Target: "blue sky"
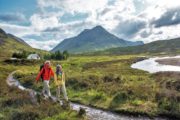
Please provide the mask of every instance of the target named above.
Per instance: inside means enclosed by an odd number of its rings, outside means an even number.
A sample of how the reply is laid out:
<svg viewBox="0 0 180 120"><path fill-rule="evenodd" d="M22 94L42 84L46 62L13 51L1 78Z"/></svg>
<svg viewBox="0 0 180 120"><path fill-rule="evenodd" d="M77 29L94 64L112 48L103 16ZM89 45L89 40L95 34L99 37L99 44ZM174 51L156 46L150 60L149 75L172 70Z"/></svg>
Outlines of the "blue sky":
<svg viewBox="0 0 180 120"><path fill-rule="evenodd" d="M4 15L4 19L6 18L8 19L9 18L9 21L7 20L7 22L13 23L14 22L16 22L16 24L25 25L23 24L30 25L30 22L28 20L31 16L34 12L35 13L38 8L37 7L37 1L35 0L0 0L0 6L1 20L3 15ZM13 18L13 17L10 17L13 14L24 15L25 19L24 21L14 21ZM8 18L8 14L9 16ZM11 18L12 18L11 20L10 18Z"/></svg>
<svg viewBox="0 0 180 120"><path fill-rule="evenodd" d="M141 40L146 43L157 40L168 39L173 38L180 37L180 1L174 0L108 0L0 0L0 27L4 29L7 32L15 35L23 39L33 47L42 49L49 50L56 46L60 42L64 39L70 37L75 36L85 29L89 29L94 27L98 25L102 26L110 32L121 38L128 40L134 41Z"/></svg>

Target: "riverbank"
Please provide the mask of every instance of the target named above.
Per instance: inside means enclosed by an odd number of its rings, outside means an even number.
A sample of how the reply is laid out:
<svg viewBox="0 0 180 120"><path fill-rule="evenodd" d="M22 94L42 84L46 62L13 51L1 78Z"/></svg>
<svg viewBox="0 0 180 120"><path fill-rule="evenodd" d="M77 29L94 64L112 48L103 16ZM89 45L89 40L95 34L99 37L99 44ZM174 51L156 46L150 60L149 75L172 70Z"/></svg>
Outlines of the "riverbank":
<svg viewBox="0 0 180 120"><path fill-rule="evenodd" d="M180 58L169 58L165 59L157 59L156 62L158 62L160 64L167 65L180 66Z"/></svg>

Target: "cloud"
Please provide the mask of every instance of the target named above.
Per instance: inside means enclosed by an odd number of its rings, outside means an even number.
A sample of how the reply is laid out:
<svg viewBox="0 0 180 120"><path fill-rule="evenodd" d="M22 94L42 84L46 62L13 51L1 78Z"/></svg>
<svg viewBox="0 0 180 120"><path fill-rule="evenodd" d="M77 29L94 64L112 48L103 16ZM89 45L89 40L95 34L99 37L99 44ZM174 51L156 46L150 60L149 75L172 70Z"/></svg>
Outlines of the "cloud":
<svg viewBox="0 0 180 120"><path fill-rule="evenodd" d="M142 40L146 43L158 40L163 40L175 38L179 37L180 31L179 33L180 29L180 23L179 25L173 26L165 26L158 28L153 28L152 30L147 28L144 29L137 34L134 38L134 40L140 40L144 39ZM147 34L147 38L146 36ZM171 32L172 31L174 32Z"/></svg>
<svg viewBox="0 0 180 120"><path fill-rule="evenodd" d="M25 22L26 21L26 17L22 14L18 13L12 14L14 13L1 13L0 16L0 21L7 22Z"/></svg>
<svg viewBox="0 0 180 120"><path fill-rule="evenodd" d="M155 20L153 20L151 24L155 25L155 27L169 26L172 25L180 24L180 7L175 7L177 8L172 8L168 10L164 13L161 15L161 17Z"/></svg>
<svg viewBox="0 0 180 120"><path fill-rule="evenodd" d="M143 31L139 33L141 37L141 38L145 38L149 37L152 33L152 29L144 29L146 30L141 30ZM162 31L161 30L161 32L162 32Z"/></svg>
<svg viewBox="0 0 180 120"><path fill-rule="evenodd" d="M59 9L63 9L66 12L73 12L71 13L79 12L81 13L86 12L95 11L99 9L104 8L104 7L108 2L108 0L87 0L89 1L85 0L38 0L38 6L41 8L45 8L50 7Z"/></svg>
<svg viewBox="0 0 180 120"><path fill-rule="evenodd" d="M126 14L120 13L115 16L116 19L119 20L117 25L111 31L118 36L126 39L135 40L142 40L145 42L149 42L160 39L166 39L171 38L178 37L177 33L179 28L178 24L180 23L179 10L180 12L180 2L175 2L175 0L166 0L168 1L160 0L141 0L143 1L137 0L139 1L134 2L135 10L135 12L133 12L133 8L131 13ZM142 6L139 10L139 2L141 2L141 6L143 3L143 8ZM171 28L175 28L177 30L174 30ZM171 32L170 29L172 30Z"/></svg>
<svg viewBox="0 0 180 120"><path fill-rule="evenodd" d="M119 36L124 37L130 38L132 37L142 29L146 27L147 23L145 20L138 18L134 17L126 20L121 20L121 18L119 23L114 30L114 32L119 34Z"/></svg>
<svg viewBox="0 0 180 120"><path fill-rule="evenodd" d="M68 36L68 37L79 34L84 29L91 28L97 25L101 25L110 31L113 32L121 37L126 37L126 39L128 35L128 38L132 37L137 33L144 27L146 26L146 21L139 18L131 14L134 14L136 10L135 9L134 2L131 0L125 0L121 1L115 0L107 1L109 0L92 0L88 1L80 0L53 0L55 1L49 0L39 0L38 3L39 8L40 8L44 11L49 10L49 8L58 9L58 11L62 11L63 15L58 16L54 14L50 16L48 11L45 13L47 17L43 17L43 16L39 14L37 16L37 14L31 17L31 22L35 29L40 31L45 32L48 34L54 34L56 40L57 39L64 38L64 36ZM87 13L88 15L86 19L80 20L76 22L71 22L63 23L60 21L62 16L66 15L67 14L71 14L75 16L79 14L80 13ZM52 25L47 24L52 22L48 22L48 19L52 17L55 17L58 22L54 22L58 24ZM64 35L63 37L59 37L63 34L60 33L63 33ZM59 16L60 20L56 18L58 18ZM32 22L35 21L34 23Z"/></svg>
<svg viewBox="0 0 180 120"><path fill-rule="evenodd" d="M8 33L14 34L15 36L22 37L26 35L33 34L40 34L38 32L32 31L34 30L30 27L17 25L14 24L0 23L1 28L2 28Z"/></svg>
<svg viewBox="0 0 180 120"><path fill-rule="evenodd" d="M75 16L76 17L80 14L84 14L88 17L87 20L95 23L97 22L98 13L106 8L108 4L108 0L52 0L39 0L38 3L39 8L44 11L49 8L58 9L58 11L62 11L63 13L63 15L71 14Z"/></svg>
<svg viewBox="0 0 180 120"><path fill-rule="evenodd" d="M28 39L28 41L26 37L26 42L34 48L37 48L45 50L50 50L56 46L59 42L60 41L54 40L43 41L39 41L32 39Z"/></svg>
<svg viewBox="0 0 180 120"><path fill-rule="evenodd" d="M39 31L46 30L44 29L56 27L60 24L59 23L58 18L56 16L52 16L48 17L50 16L46 17L45 15L45 17L38 14L34 14L33 17L32 15L30 19L32 27L36 30Z"/></svg>

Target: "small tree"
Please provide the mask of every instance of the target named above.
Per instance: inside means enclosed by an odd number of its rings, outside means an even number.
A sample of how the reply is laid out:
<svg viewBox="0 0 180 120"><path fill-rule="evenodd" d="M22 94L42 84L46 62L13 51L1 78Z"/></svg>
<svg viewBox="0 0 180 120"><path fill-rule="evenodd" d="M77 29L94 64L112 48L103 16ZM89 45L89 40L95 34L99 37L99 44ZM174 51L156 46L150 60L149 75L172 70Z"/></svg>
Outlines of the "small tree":
<svg viewBox="0 0 180 120"><path fill-rule="evenodd" d="M56 51L58 52L55 52L55 59L58 60L62 60L63 58L62 53L60 51Z"/></svg>
<svg viewBox="0 0 180 120"><path fill-rule="evenodd" d="M67 50L66 50L64 51L63 52L63 59L66 60L67 60L67 59L69 56L69 54Z"/></svg>
<svg viewBox="0 0 180 120"><path fill-rule="evenodd" d="M50 59L55 59L55 54L53 52L50 56Z"/></svg>
<svg viewBox="0 0 180 120"><path fill-rule="evenodd" d="M24 51L20 52L14 52L12 55L13 58L17 58L22 59L23 58L27 58L28 54L28 52Z"/></svg>
<svg viewBox="0 0 180 120"><path fill-rule="evenodd" d="M65 50L62 54L60 51L56 51L55 53L52 53L44 55L44 59L48 59L61 60L65 60L69 57L69 53L66 51Z"/></svg>
<svg viewBox="0 0 180 120"><path fill-rule="evenodd" d="M21 54L21 58L27 58L28 54L26 51L23 51Z"/></svg>
<svg viewBox="0 0 180 120"><path fill-rule="evenodd" d="M12 54L12 57L15 58L20 58L18 56L18 52L17 54L16 52Z"/></svg>

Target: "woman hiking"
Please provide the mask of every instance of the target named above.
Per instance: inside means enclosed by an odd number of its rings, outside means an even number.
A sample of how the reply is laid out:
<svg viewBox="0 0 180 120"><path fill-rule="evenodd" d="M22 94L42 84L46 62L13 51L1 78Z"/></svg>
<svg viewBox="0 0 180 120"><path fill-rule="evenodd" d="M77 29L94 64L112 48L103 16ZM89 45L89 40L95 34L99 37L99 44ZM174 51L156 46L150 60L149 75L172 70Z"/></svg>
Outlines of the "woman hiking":
<svg viewBox="0 0 180 120"><path fill-rule="evenodd" d="M43 83L43 88L42 93L45 97L46 93L48 97L51 98L51 94L49 86L49 82L51 77L54 77L55 80L54 72L53 71L51 67L50 61L45 61L44 65L40 72L39 73L36 78L36 81L37 83L42 75Z"/></svg>
<svg viewBox="0 0 180 120"><path fill-rule="evenodd" d="M56 75L55 84L57 88L56 89L56 95L59 101L60 101L60 95L61 91L62 91L64 98L67 104L68 102L69 104L66 90L65 83L65 74L63 70L62 71L62 66L61 65L57 65L56 68Z"/></svg>

